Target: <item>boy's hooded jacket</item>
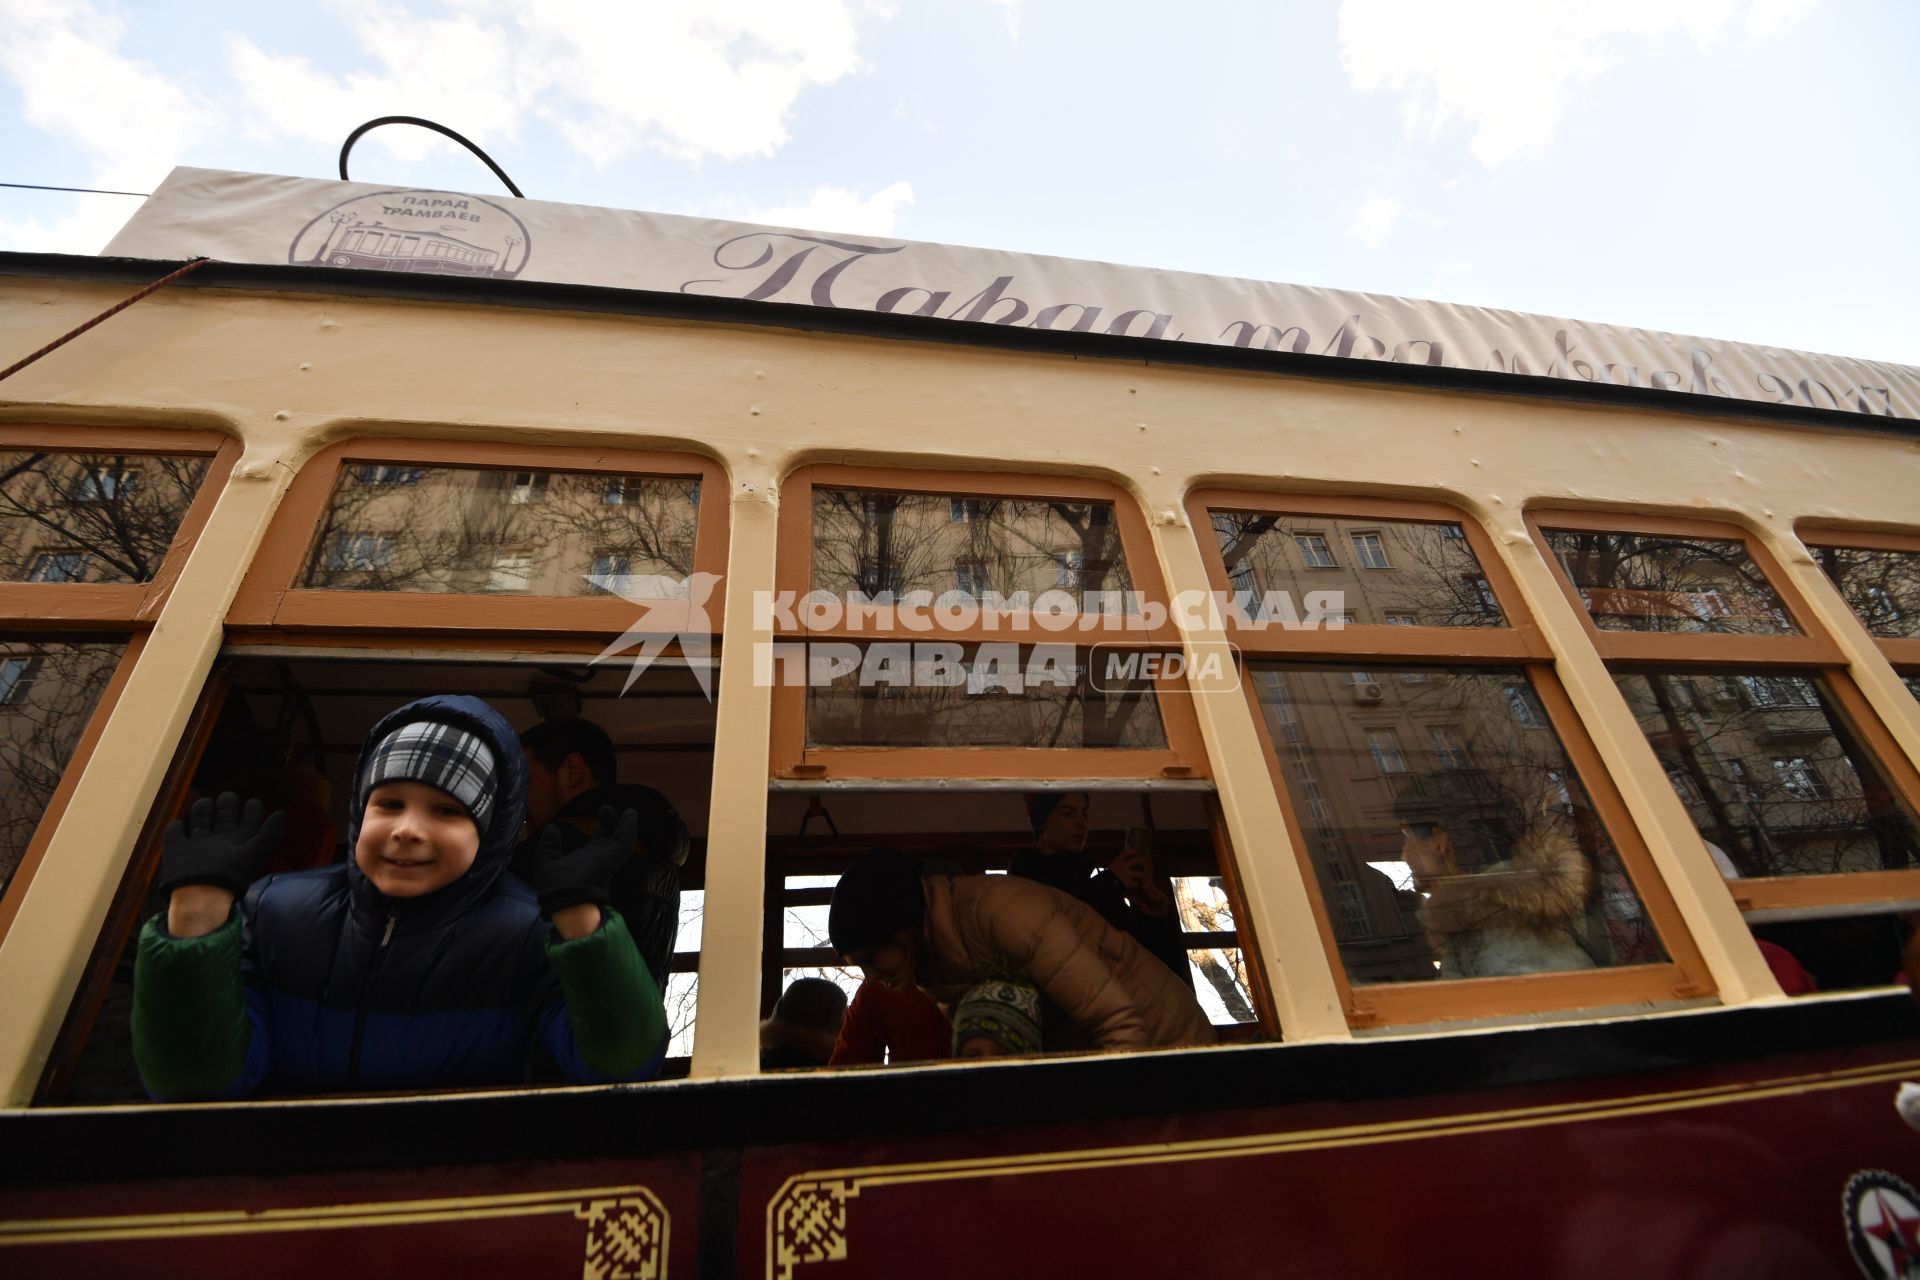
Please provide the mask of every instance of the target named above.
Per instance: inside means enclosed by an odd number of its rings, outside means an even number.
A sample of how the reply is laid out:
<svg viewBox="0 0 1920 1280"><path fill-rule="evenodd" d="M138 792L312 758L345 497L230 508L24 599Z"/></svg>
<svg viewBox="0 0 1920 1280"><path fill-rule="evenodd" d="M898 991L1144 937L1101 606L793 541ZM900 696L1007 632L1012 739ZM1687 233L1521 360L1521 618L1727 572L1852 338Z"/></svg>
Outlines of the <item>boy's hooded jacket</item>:
<svg viewBox="0 0 1920 1280"><path fill-rule="evenodd" d="M506 872L523 823L528 778L517 736L495 710L475 697L423 698L390 714L372 728L356 772L346 863L257 880L229 924L201 938L175 939L164 929L164 914L142 929L136 972L133 1048L144 1081L156 1098L233 1097L260 1090L293 1093L507 1084L525 1080L536 1035L569 1080L643 1079L657 1069L666 1042L660 997L617 913L606 911L601 929L572 941L554 940L530 887ZM371 883L352 858L366 803L366 754L395 729L421 720L453 724L484 739L494 755L497 801L472 866L460 879L418 898L389 898Z"/></svg>

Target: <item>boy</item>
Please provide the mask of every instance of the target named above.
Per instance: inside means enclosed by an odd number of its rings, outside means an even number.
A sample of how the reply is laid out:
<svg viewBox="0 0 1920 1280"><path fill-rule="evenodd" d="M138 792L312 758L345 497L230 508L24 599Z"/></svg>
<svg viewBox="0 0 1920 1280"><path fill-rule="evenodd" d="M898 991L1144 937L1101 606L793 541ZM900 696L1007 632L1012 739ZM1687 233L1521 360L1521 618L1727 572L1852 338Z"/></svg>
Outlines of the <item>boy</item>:
<svg viewBox="0 0 1920 1280"><path fill-rule="evenodd" d="M297 1093L511 1084L523 1081L536 1035L575 1082L644 1078L657 1069L667 1038L662 1000L618 914L604 907L613 873L633 850L637 818L602 810L597 834L562 858L556 832L544 836L532 888L506 872L524 817L527 772L518 741L501 715L475 697L431 697L406 705L382 720L369 734L353 784L348 863L248 882L281 833L277 817L263 821L256 801L241 812L233 795L197 802L188 820L168 828L161 865L169 909L143 928L135 969L134 1048L143 1083L157 1100L236 1097L262 1090Z"/></svg>

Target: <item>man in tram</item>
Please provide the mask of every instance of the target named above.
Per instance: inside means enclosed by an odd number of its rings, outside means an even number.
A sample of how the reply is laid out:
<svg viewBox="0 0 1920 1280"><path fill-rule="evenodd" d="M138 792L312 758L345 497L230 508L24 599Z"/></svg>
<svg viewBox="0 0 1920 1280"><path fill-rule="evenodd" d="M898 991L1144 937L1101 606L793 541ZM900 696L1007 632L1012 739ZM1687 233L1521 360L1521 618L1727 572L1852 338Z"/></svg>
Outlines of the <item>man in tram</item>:
<svg viewBox="0 0 1920 1280"><path fill-rule="evenodd" d="M619 783L616 751L608 734L596 724L582 718L556 718L541 723L519 735L529 774L526 833L511 869L524 877L533 862L535 848L545 827L558 825L564 851L571 852L588 841L602 806L639 813L640 851L617 871L611 889L613 907L621 913L658 987L664 991L678 928L680 886L677 868L685 862L689 848L689 831L669 800L660 791L644 785Z"/></svg>

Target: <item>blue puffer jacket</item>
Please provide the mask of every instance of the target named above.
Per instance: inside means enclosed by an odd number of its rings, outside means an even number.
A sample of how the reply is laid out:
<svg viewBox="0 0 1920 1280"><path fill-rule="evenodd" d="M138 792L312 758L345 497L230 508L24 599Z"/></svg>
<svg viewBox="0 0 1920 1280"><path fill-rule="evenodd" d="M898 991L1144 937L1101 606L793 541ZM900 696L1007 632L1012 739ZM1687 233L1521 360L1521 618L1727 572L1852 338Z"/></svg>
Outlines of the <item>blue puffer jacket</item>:
<svg viewBox="0 0 1920 1280"><path fill-rule="evenodd" d="M308 1093L517 1083L526 1079L536 1035L569 1080L641 1079L656 1071L665 1047L659 995L617 913L587 938L554 942L531 889L506 871L524 819L527 778L523 754L509 725L485 702L464 696L423 698L390 714L371 730L361 756L403 724L427 720L456 724L488 742L496 758L496 804L473 866L455 882L417 899L388 898L353 862L265 878L251 886L236 924L199 939L172 939L159 919L144 930L136 978L135 1044L144 1080L156 1097L242 1096L253 1092ZM245 1032L233 1022L234 1002L219 989L230 982L233 949L243 951L236 994L244 1005ZM356 775L348 847L358 839L367 788Z"/></svg>

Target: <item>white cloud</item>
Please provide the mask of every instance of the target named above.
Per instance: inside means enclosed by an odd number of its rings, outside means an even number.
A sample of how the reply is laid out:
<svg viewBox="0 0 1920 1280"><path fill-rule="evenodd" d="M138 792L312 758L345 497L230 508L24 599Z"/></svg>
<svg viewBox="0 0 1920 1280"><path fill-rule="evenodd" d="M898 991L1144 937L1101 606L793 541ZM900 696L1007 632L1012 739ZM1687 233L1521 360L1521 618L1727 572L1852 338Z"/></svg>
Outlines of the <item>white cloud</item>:
<svg viewBox="0 0 1920 1280"><path fill-rule="evenodd" d="M170 170L179 151L213 122L209 106L173 82L152 65L125 56L118 50L125 32L122 22L83 2L47 0L0 0L0 69L19 87L27 123L78 147L89 160L94 184L130 190L150 189Z"/></svg>
<svg viewBox="0 0 1920 1280"><path fill-rule="evenodd" d="M1390 89L1404 95L1402 114L1409 127L1437 136L1458 120L1472 130L1471 152L1487 168L1545 145L1552 137L1574 91L1602 76L1617 62L1625 40L1655 38L1680 29L1698 47L1711 42L1741 5L1741 0L1477 0L1447 4L1417 0L1342 0L1339 23L1343 67L1355 89ZM1746 18L1750 35L1776 37L1817 0L1754 0Z"/></svg>
<svg viewBox="0 0 1920 1280"><path fill-rule="evenodd" d="M601 168L645 145L685 159L769 155L787 140L786 117L801 93L860 70L855 0L664 0L642 5L613 0L447 0L445 17L423 17L393 0L368 0L339 7L359 35L372 66L342 75L317 69L298 55L269 52L242 38L231 42L230 63L262 126L315 140L337 139L362 120L381 114L415 114L437 119L482 143L511 137L528 113L548 122L576 149ZM370 135L405 159L441 143L424 131L389 129Z"/></svg>
<svg viewBox="0 0 1920 1280"><path fill-rule="evenodd" d="M864 199L852 191L826 186L817 187L804 204L764 209L750 213L745 220L769 225L822 230L848 234L892 235L898 212L914 200L910 183L900 180Z"/></svg>
<svg viewBox="0 0 1920 1280"><path fill-rule="evenodd" d="M985 0L989 4L1001 9L1004 23L1010 43L1018 44L1021 18L1020 9L1023 0Z"/></svg>
<svg viewBox="0 0 1920 1280"><path fill-rule="evenodd" d="M1401 215L1402 203L1396 196L1375 194L1370 196L1361 203L1347 233L1349 237L1365 244L1370 248L1378 248L1384 241Z"/></svg>

